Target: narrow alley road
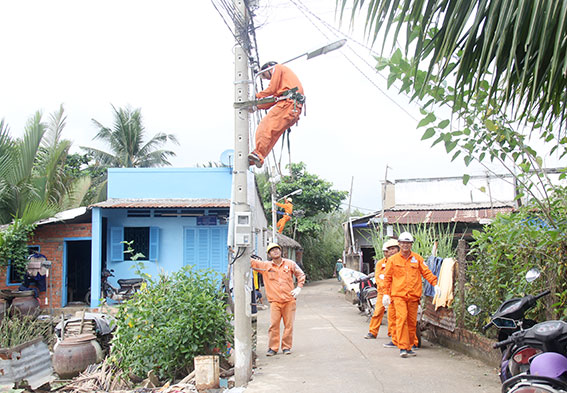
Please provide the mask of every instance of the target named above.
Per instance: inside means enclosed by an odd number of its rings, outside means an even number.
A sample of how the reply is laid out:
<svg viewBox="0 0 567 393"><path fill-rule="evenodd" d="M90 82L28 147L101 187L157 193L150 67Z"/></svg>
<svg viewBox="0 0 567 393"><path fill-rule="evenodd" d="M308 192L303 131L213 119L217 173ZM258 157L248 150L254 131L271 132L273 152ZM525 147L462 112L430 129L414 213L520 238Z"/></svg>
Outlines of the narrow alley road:
<svg viewBox="0 0 567 393"><path fill-rule="evenodd" d="M500 386L496 370L478 361L425 341L415 358L400 359L398 349L383 348L383 344L388 342L385 326L381 327L376 341L363 339L368 327L367 318L359 314L358 309L346 301L344 295L338 292L340 286L336 280L332 279L308 284L301 293L298 302L295 325L293 353L285 356L280 352L275 356L266 358L269 309L258 311L258 359L253 378L246 389L246 393L308 392L312 393L357 392L412 393L461 393L500 392Z"/></svg>

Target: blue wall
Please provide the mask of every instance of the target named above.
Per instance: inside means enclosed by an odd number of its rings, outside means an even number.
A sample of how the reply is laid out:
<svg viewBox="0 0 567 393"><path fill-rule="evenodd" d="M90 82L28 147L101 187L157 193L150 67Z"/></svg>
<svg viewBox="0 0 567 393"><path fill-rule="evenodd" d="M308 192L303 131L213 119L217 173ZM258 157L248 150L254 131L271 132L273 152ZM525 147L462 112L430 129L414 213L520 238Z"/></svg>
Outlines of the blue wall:
<svg viewBox="0 0 567 393"><path fill-rule="evenodd" d="M230 199L232 180L231 168L109 168L108 173L108 198L167 198L171 199L184 198L213 198Z"/></svg>
<svg viewBox="0 0 567 393"><path fill-rule="evenodd" d="M107 262L107 269L114 269L114 277L109 280L115 286L117 278L131 278L136 277L135 270L131 268L135 263L128 260L121 262L112 262L110 256L110 227L159 227L159 244L157 261L144 261L145 268L144 272L156 277L160 271L171 272L179 270L186 262L184 234L186 228L221 230L223 241L215 251L220 253L221 265L209 266L221 273L226 273L227 263L227 256L226 235L228 231L228 225L197 225L197 217L127 217L127 211L122 209L104 209L103 216L108 218L107 248L106 253L103 257ZM197 264L196 267L205 267ZM207 253L214 252L209 249Z"/></svg>

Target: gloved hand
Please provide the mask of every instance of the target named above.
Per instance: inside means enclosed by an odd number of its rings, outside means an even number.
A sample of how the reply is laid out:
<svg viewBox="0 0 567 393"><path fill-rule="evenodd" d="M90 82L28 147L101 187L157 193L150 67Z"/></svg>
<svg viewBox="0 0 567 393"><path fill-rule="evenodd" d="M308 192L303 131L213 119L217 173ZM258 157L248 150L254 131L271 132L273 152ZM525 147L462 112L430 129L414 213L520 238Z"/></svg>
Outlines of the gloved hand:
<svg viewBox="0 0 567 393"><path fill-rule="evenodd" d="M434 290L435 294L436 297L440 297L442 292L442 291L439 285L435 285L437 286L434 286Z"/></svg>
<svg viewBox="0 0 567 393"><path fill-rule="evenodd" d="M383 306L387 308L390 305L391 301L390 296L385 294L383 297L382 302Z"/></svg>
<svg viewBox="0 0 567 393"><path fill-rule="evenodd" d="M298 297L300 293L302 288L301 287L297 287L291 291L292 296L295 298L297 298Z"/></svg>

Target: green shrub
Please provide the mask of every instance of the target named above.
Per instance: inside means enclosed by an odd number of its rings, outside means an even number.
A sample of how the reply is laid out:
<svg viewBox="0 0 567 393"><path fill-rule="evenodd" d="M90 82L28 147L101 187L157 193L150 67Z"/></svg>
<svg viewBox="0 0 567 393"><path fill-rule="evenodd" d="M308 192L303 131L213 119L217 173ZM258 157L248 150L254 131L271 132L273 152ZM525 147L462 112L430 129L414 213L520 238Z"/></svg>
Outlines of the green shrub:
<svg viewBox="0 0 567 393"><path fill-rule="evenodd" d="M195 270L189 265L170 276L162 272L156 280L146 276L147 285L131 299L121 305L117 317L117 330L112 341L111 361L123 371L144 378L152 369L161 380L171 379L192 369L194 356L211 354L217 351L224 353L227 343L232 341L231 315L227 313L223 294L220 289L220 279L214 271Z"/></svg>

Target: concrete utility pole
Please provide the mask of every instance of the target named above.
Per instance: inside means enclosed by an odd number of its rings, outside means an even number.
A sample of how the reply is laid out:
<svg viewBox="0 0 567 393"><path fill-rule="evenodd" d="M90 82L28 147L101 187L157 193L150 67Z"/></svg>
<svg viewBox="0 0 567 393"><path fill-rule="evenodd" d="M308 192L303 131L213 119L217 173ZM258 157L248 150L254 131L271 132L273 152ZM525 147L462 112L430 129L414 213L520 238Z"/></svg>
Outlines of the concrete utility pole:
<svg viewBox="0 0 567 393"><path fill-rule="evenodd" d="M234 264L234 275L233 279L235 310L235 386L245 386L250 379L252 371L252 349L250 275L251 217L248 203L247 174L249 166L247 157L249 153L249 118L248 109L235 109L235 160L233 184L234 190L233 208L235 212L234 219L238 222L232 223L236 226L246 227L244 221L248 213L248 234L241 232L235 239L237 254L242 253ZM244 49L238 43L235 48L235 102L248 101L249 81L248 57ZM234 0L236 11L246 19L249 17L243 0ZM239 27L235 26L238 34L247 34L247 31L238 31Z"/></svg>

